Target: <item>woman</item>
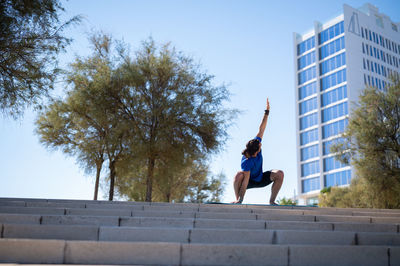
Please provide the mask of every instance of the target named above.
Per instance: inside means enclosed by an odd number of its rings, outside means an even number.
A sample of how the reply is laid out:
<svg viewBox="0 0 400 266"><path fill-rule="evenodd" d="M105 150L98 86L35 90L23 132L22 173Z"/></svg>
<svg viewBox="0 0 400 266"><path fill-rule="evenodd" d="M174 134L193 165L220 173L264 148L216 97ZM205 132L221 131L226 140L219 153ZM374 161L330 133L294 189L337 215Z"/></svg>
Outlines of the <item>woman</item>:
<svg viewBox="0 0 400 266"><path fill-rule="evenodd" d="M242 203L246 190L247 189L264 187L272 183L271 194L269 202L272 205L279 205L275 203L276 197L282 185L284 177L283 171L279 170L272 170L263 172L262 167L263 159L261 149L261 144L263 136L267 124L270 108L269 101L267 97L267 103L263 118L257 136L246 144L246 148L242 153L241 170L236 175L234 179L234 187L236 199L233 203Z"/></svg>

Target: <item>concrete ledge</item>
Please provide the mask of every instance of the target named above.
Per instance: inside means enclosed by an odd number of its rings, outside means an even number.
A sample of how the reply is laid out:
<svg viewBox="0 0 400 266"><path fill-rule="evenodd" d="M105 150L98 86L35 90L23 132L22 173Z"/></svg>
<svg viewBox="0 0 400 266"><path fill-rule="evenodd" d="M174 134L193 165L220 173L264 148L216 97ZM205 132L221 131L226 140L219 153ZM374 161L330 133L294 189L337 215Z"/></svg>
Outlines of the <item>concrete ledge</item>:
<svg viewBox="0 0 400 266"><path fill-rule="evenodd" d="M286 245L321 245L356 245L355 237L355 233L347 232L337 232L329 231L331 232L315 231L282 231L276 230L276 243L273 244Z"/></svg>
<svg viewBox="0 0 400 266"><path fill-rule="evenodd" d="M390 263L389 265L400 265L400 247L389 247L389 251Z"/></svg>
<svg viewBox="0 0 400 266"><path fill-rule="evenodd" d="M169 205L164 205L166 206L161 205L157 205L143 206L145 208L142 210L147 211L166 211L166 210L170 211L189 212L196 212L200 209L199 208L197 205L195 206L188 205L190 206L182 205L177 205L171 204Z"/></svg>
<svg viewBox="0 0 400 266"><path fill-rule="evenodd" d="M26 202L26 207L33 207L52 208L85 208L86 203L78 203L60 202Z"/></svg>
<svg viewBox="0 0 400 266"><path fill-rule="evenodd" d="M331 223L319 223L313 222L291 221L267 221L266 224L266 229L269 230L304 230L325 231L333 231L333 224Z"/></svg>
<svg viewBox="0 0 400 266"><path fill-rule="evenodd" d="M273 235L273 231L259 230L227 230L205 229L195 229L191 230L190 237L190 243L214 243L237 244L272 244Z"/></svg>
<svg viewBox="0 0 400 266"><path fill-rule="evenodd" d="M132 214L133 217L161 217L180 218L195 218L195 212L189 212L171 211L133 211Z"/></svg>
<svg viewBox="0 0 400 266"><path fill-rule="evenodd" d="M330 215L316 215L316 221L319 222L350 222L365 223L369 223L371 222L371 218L370 217L358 216L350 216Z"/></svg>
<svg viewBox="0 0 400 266"><path fill-rule="evenodd" d="M122 217L120 221L120 226L146 227L156 227L189 228L193 228L194 220L193 218L177 218L157 217Z"/></svg>
<svg viewBox="0 0 400 266"><path fill-rule="evenodd" d="M229 212L224 213L204 212L197 212L195 218L212 219L238 219L245 220L243 219L250 220L256 220L257 216L255 214L245 213L227 213Z"/></svg>
<svg viewBox="0 0 400 266"><path fill-rule="evenodd" d="M257 214L257 220L276 221L303 221L314 222L315 220L315 216L309 215L290 215L270 214Z"/></svg>
<svg viewBox="0 0 400 266"><path fill-rule="evenodd" d="M98 240L98 227L90 226L67 226L45 225L33 225L11 224L4 224L3 234L3 238L21 238L44 239L51 239L74 240Z"/></svg>
<svg viewBox="0 0 400 266"><path fill-rule="evenodd" d="M371 220L372 223L395 223L400 224L400 218L386 217L372 217Z"/></svg>
<svg viewBox="0 0 400 266"><path fill-rule="evenodd" d="M284 246L264 245L227 245L197 244L182 244L182 265L272 265L276 266L281 265L287 265L288 261L288 247Z"/></svg>
<svg viewBox="0 0 400 266"><path fill-rule="evenodd" d="M0 223L13 224L40 224L40 222L41 216L39 215L19 214L1 214L0 212Z"/></svg>
<svg viewBox="0 0 400 266"><path fill-rule="evenodd" d="M57 215L64 215L65 211L66 210L62 208L58 208L34 207L0 207L0 213L4 213L23 214L33 214L40 215L38 214Z"/></svg>
<svg viewBox="0 0 400 266"><path fill-rule="evenodd" d="M371 212L359 211L355 211L351 214L354 216L364 216L375 217L373 216L380 217L389 217L398 218L400 222L400 213L392 212Z"/></svg>
<svg viewBox="0 0 400 266"><path fill-rule="evenodd" d="M334 230L337 231L343 231L364 232L392 232L396 233L397 231L397 225L393 224L378 224L358 223L353 223L337 222L339 223L334 223Z"/></svg>
<svg viewBox="0 0 400 266"><path fill-rule="evenodd" d="M100 241L132 241L139 242L137 241L158 242L177 242L188 243L189 235L189 230L182 229L166 228L148 228L140 227L142 228L124 227L100 227L100 231L99 238Z"/></svg>
<svg viewBox="0 0 400 266"><path fill-rule="evenodd" d="M361 265L365 266L372 265L388 265L388 247L359 246L289 246L289 264L294 266L299 265L319 266L322 265L326 266L330 265L335 266L339 265L344 266L349 265L347 266Z"/></svg>
<svg viewBox="0 0 400 266"><path fill-rule="evenodd" d="M194 226L194 228L213 228L217 229L221 228L228 229L226 228L233 229L265 229L265 221L249 220L240 220L236 219L232 220L216 219L195 219Z"/></svg>
<svg viewBox="0 0 400 266"><path fill-rule="evenodd" d="M396 233L372 233L360 232L362 233L357 233L358 245L379 245L396 246L400 246L400 234Z"/></svg>
<svg viewBox="0 0 400 266"><path fill-rule="evenodd" d="M26 206L24 201L0 201L0 206L17 207L24 207Z"/></svg>
<svg viewBox="0 0 400 266"><path fill-rule="evenodd" d="M63 264L64 254L65 241L61 240L35 240L35 241L23 239L0 239L0 263L20 263L57 264Z"/></svg>
<svg viewBox="0 0 400 266"><path fill-rule="evenodd" d="M147 243L107 242L97 242L75 241L68 241L66 244L65 259L65 263L70 264L131 264L170 265L179 265L180 255L180 244L176 243Z"/></svg>
<svg viewBox="0 0 400 266"><path fill-rule="evenodd" d="M120 210L139 211L143 211L144 207L144 205L138 204L114 204L104 203L102 204L86 204L86 208L89 210L97 209L108 210Z"/></svg>
<svg viewBox="0 0 400 266"><path fill-rule="evenodd" d="M200 206L199 208L199 212L212 212L231 213L252 213L252 210L247 208L233 208L227 207L205 206Z"/></svg>
<svg viewBox="0 0 400 266"><path fill-rule="evenodd" d="M66 209L66 215L77 215L96 216L131 216L132 212L129 210L108 209Z"/></svg>
<svg viewBox="0 0 400 266"><path fill-rule="evenodd" d="M271 216L278 215L283 215L287 216L291 215L296 216L300 215L304 215L304 210L285 209L252 209L253 213L260 214L273 215Z"/></svg>
<svg viewBox="0 0 400 266"><path fill-rule="evenodd" d="M57 216L51 215L53 216L42 216L41 224L46 225L84 225L105 226L119 226L119 217L109 216L83 216L69 215Z"/></svg>

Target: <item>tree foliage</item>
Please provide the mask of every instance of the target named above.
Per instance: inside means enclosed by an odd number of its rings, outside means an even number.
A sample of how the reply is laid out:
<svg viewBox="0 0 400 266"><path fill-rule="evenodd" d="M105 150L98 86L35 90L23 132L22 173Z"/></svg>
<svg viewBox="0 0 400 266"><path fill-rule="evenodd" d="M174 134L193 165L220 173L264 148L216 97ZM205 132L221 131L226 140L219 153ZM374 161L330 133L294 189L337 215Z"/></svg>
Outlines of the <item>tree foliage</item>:
<svg viewBox="0 0 400 266"><path fill-rule="evenodd" d="M142 148L135 158L137 162L132 165L142 165L137 171L148 171L144 174L146 179L146 201L153 201L153 183L162 181L165 183L162 187L164 191L166 185L172 188L177 186L181 171L196 163L205 160L210 153L218 151L226 137L226 128L236 111L224 109L223 104L229 98L229 94L225 86L214 86L212 82L213 76L207 74L201 70L199 65L194 63L192 59L178 52L168 44L159 47L150 39L145 42L134 58L130 58L122 49L121 54L125 62L118 68L117 79L124 85L109 93L119 105L123 118L133 131L132 137ZM165 191L164 195L168 201L169 192ZM156 176L167 175L158 180Z"/></svg>
<svg viewBox="0 0 400 266"><path fill-rule="evenodd" d="M356 171L356 175L360 180L353 182L348 190L343 190L335 189L335 193L331 194L345 193L354 197L347 206L361 207L386 208L400 208L400 84L398 76L392 78L392 84L382 91L372 87L364 90L360 96L359 105L350 118L348 127L344 135L345 141L344 143L333 146L331 151L337 153L337 158L343 162L348 161L350 157Z"/></svg>
<svg viewBox="0 0 400 266"><path fill-rule="evenodd" d="M71 23L77 22L81 19L77 16L66 22L60 22L59 16L63 9L58 0L1 0L0 5L0 49L1 53L0 62L0 109L6 114L10 115L15 118L22 114L25 107L31 105L35 105L39 103L42 96L46 96L53 87L53 83L59 72L57 65L57 55L72 41L62 35L64 28Z"/></svg>
<svg viewBox="0 0 400 266"><path fill-rule="evenodd" d="M121 42L113 50L113 42L110 36L102 34L94 34L91 38L94 53L87 58L77 58L72 64L67 77L70 87L66 98L49 105L39 118L37 123L42 142L51 147L61 147L63 151L79 157L89 169L96 167L99 172L104 161L108 161L110 186L109 199L113 199L115 186L120 197L143 201L183 201L189 196L191 201L202 201L209 197L216 201L221 198L223 182L221 177L208 179L208 161L210 154L218 151L226 137L226 128L237 111L223 108L223 102L230 98L225 86L215 86L211 83L213 77L201 71L199 66L191 59L176 51L168 45L158 47L152 39L144 42L142 48L131 58L126 45Z"/></svg>

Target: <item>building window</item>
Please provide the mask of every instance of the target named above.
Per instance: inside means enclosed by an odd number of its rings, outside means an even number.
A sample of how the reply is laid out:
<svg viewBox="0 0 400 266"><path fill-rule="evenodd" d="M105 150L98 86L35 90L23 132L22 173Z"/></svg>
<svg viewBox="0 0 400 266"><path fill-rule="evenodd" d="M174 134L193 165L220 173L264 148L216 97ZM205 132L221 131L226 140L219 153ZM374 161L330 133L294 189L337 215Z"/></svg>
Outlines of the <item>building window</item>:
<svg viewBox="0 0 400 266"><path fill-rule="evenodd" d="M348 114L348 107L347 102L343 102L345 103L338 104L334 106L322 110L322 123L327 122L329 121Z"/></svg>
<svg viewBox="0 0 400 266"><path fill-rule="evenodd" d="M318 148L318 144L315 145L307 147L301 149L301 161L303 161L307 160L311 158L318 157L319 155Z"/></svg>
<svg viewBox="0 0 400 266"><path fill-rule="evenodd" d="M300 134L300 145L305 145L307 144L318 140L318 129L314 129L312 130L311 130L304 132Z"/></svg>
<svg viewBox="0 0 400 266"><path fill-rule="evenodd" d="M318 160L311 162L302 164L301 167L301 172L302 176L306 176L318 173L320 172L319 163L319 161Z"/></svg>
<svg viewBox="0 0 400 266"><path fill-rule="evenodd" d="M346 69L345 69L338 71L321 79L321 89L322 91L339 84L346 81Z"/></svg>
<svg viewBox="0 0 400 266"><path fill-rule="evenodd" d="M309 50L315 47L315 36L312 37L302 42L297 45L297 55L300 55Z"/></svg>
<svg viewBox="0 0 400 266"><path fill-rule="evenodd" d="M311 111L317 109L317 97L315 97L313 98L300 103L299 106L299 111L300 115Z"/></svg>
<svg viewBox="0 0 400 266"><path fill-rule="evenodd" d="M324 178L325 187L339 186L344 185L350 184L351 180L351 172L350 170L347 170L343 171L330 174L325 175Z"/></svg>
<svg viewBox="0 0 400 266"><path fill-rule="evenodd" d="M317 91L316 86L316 82L312 82L312 83L306 85L299 88L299 100L300 100L311 95L316 93Z"/></svg>
<svg viewBox="0 0 400 266"><path fill-rule="evenodd" d="M325 30L318 34L319 42L319 44L322 44L335 37L343 33L344 31L344 22L342 21L331 27Z"/></svg>
<svg viewBox="0 0 400 266"><path fill-rule="evenodd" d="M345 55L345 53L342 53L321 63L320 64L320 75L322 75L329 72L346 64Z"/></svg>
<svg viewBox="0 0 400 266"><path fill-rule="evenodd" d="M338 144L342 144L344 143L344 139L342 138L338 138L328 141L323 142L323 155L326 155L331 154L330 150L332 146Z"/></svg>
<svg viewBox="0 0 400 266"><path fill-rule="evenodd" d="M348 164L345 164L335 159L335 157L327 157L329 158L325 158L323 162L324 166L324 170L325 172L330 171L336 169L342 168L348 166Z"/></svg>
<svg viewBox="0 0 400 266"><path fill-rule="evenodd" d="M314 66L310 68L303 71L298 74L298 84L300 85L310 80L315 78L316 76L316 67Z"/></svg>
<svg viewBox="0 0 400 266"><path fill-rule="evenodd" d="M317 113L313 113L313 114L308 115L301 118L300 119L300 130L302 130L309 127L316 125L318 122L318 115Z"/></svg>
<svg viewBox="0 0 400 266"><path fill-rule="evenodd" d="M341 100L345 98L347 98L347 87L348 86L344 85L328 92L322 94L321 97L321 105L322 107Z"/></svg>
<svg viewBox="0 0 400 266"><path fill-rule="evenodd" d="M307 66L315 62L315 51L313 51L303 56L298 59L298 70L299 70L306 67Z"/></svg>
<svg viewBox="0 0 400 266"><path fill-rule="evenodd" d="M310 191L319 190L320 188L320 178L318 177L314 178L313 178L302 180L302 193L306 193Z"/></svg>
<svg viewBox="0 0 400 266"><path fill-rule="evenodd" d="M362 38L364 38L364 30L362 26L361 29Z"/></svg>
<svg viewBox="0 0 400 266"><path fill-rule="evenodd" d="M334 136L340 134L344 132L348 124L348 119L344 119L330 124L328 124L322 127L322 134L323 139L330 138L328 137Z"/></svg>
<svg viewBox="0 0 400 266"><path fill-rule="evenodd" d="M345 48L345 44L344 37L342 37L325 45L320 48L320 60L321 60L341 50Z"/></svg>

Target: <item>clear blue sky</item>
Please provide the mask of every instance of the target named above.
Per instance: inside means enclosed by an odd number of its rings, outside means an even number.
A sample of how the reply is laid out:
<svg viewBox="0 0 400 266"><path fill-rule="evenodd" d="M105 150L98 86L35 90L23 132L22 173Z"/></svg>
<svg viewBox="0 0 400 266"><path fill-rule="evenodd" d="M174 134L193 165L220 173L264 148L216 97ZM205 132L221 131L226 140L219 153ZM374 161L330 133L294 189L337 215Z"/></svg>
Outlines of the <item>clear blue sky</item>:
<svg viewBox="0 0 400 266"><path fill-rule="evenodd" d="M224 201L234 201L234 195L231 183L235 174L240 168L241 153L246 142L256 135L264 111L266 98L270 98L271 112L263 142L264 170L273 169L282 169L285 173L285 180L278 198L291 197L297 188L294 90L293 41L293 32L304 33L312 29L315 21L325 22L340 14L344 3L357 8L363 5L366 1L352 0L347 1L335 0L296 0L264 1L206 0L199 1L147 0L138 1L132 0L71 0L62 2L66 12L65 17L82 14L85 18L82 24L69 30L67 34L75 40L61 59L62 66L71 62L76 55L87 56L90 52L86 35L93 30L100 30L113 35L115 39L121 39L130 44L133 51L139 47L141 42L151 36L159 43L171 42L177 49L192 57L202 64L204 70L215 76L215 84L228 83L232 94L231 102L227 103L227 107L237 108L243 111L229 131L229 138L224 150L212 157L211 169L214 174L223 171L227 177ZM0 197L19 197L85 199L93 199L94 175L86 175L73 158L67 157L59 151L50 151L39 143L39 138L34 132L35 113L27 109L24 118L15 121L10 118L0 117ZM370 2L396 22L400 22L400 0L371 0ZM267 203L270 195L270 187L247 191L244 203ZM107 190L104 186L99 195L99 199L107 199ZM59 84L57 94L62 94L62 84Z"/></svg>

